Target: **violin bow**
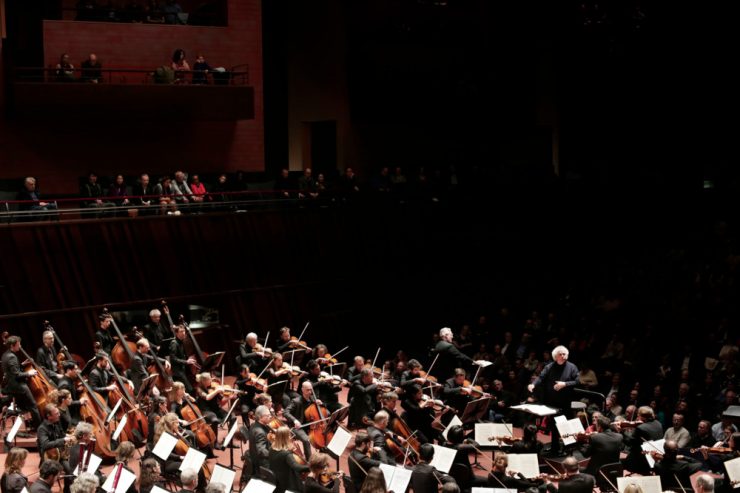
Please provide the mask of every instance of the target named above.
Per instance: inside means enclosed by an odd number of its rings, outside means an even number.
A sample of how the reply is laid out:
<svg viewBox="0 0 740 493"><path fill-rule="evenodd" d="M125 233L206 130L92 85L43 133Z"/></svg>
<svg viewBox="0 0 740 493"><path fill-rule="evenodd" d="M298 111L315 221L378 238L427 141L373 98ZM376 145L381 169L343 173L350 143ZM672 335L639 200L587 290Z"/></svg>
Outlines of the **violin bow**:
<svg viewBox="0 0 740 493"><path fill-rule="evenodd" d="M378 347L376 354L372 362L371 367L372 368L374 368L381 349L382 348ZM382 371L381 373L381 379L382 377Z"/></svg>
<svg viewBox="0 0 740 493"><path fill-rule="evenodd" d="M332 356L335 358L336 358L336 356L344 351L349 348L349 346L345 346L345 347L338 351Z"/></svg>
<svg viewBox="0 0 740 493"><path fill-rule="evenodd" d="M269 367L274 359L274 354L273 354L267 364L264 368L256 378L258 381L259 379Z"/></svg>
<svg viewBox="0 0 740 493"><path fill-rule="evenodd" d="M368 473L367 472L354 457L353 458L351 454L348 457L349 459L353 461L362 472L367 476Z"/></svg>
<svg viewBox="0 0 740 493"><path fill-rule="evenodd" d="M269 340L270 331L268 331L265 338L263 348L263 353L264 351L264 350L267 346L268 338Z"/></svg>
<svg viewBox="0 0 740 493"><path fill-rule="evenodd" d="M680 487L683 493L686 493L686 490L676 474L674 473L673 475L677 483Z"/></svg>
<svg viewBox="0 0 740 493"><path fill-rule="evenodd" d="M607 482L614 490L614 491L618 491L618 489L608 477L602 470L599 470L599 472L602 476Z"/></svg>
<svg viewBox="0 0 740 493"><path fill-rule="evenodd" d="M481 366L478 366L478 368L472 381L470 386L472 390L473 385L474 386L478 376L481 369Z"/></svg>
<svg viewBox="0 0 740 493"><path fill-rule="evenodd" d="M310 323L310 321L308 321L305 325L302 331L298 337L298 342L300 342L308 327Z"/></svg>

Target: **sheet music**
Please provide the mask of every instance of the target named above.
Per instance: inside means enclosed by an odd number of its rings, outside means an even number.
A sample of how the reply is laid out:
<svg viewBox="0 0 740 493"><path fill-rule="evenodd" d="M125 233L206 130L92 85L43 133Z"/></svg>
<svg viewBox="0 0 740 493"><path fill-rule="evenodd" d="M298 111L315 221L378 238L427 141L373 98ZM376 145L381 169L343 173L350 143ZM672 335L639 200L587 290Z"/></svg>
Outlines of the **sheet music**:
<svg viewBox="0 0 740 493"><path fill-rule="evenodd" d="M352 437L351 433L350 433L342 427L340 425L336 430L334 436L326 448L333 453L336 457L341 457L347 446Z"/></svg>
<svg viewBox="0 0 740 493"><path fill-rule="evenodd" d="M153 485L152 488L151 493L171 493L170 491L162 488L155 485Z"/></svg>
<svg viewBox="0 0 740 493"><path fill-rule="evenodd" d="M730 484L734 481L740 480L740 458L737 458L724 462ZM740 481L732 486L733 490L734 489L740 488Z"/></svg>
<svg viewBox="0 0 740 493"><path fill-rule="evenodd" d="M247 484L241 493L273 493L277 486L255 478L252 478Z"/></svg>
<svg viewBox="0 0 740 493"><path fill-rule="evenodd" d="M517 493L516 489L491 488L486 487L472 487L472 493Z"/></svg>
<svg viewBox="0 0 740 493"><path fill-rule="evenodd" d="M163 460L167 460L174 449L177 443L178 439L174 436L166 432L161 434L161 436L154 448L153 447L152 453Z"/></svg>
<svg viewBox="0 0 740 493"><path fill-rule="evenodd" d="M102 458L93 453L90 457L87 469L87 473L95 473L102 462ZM80 464L74 469L73 474L76 477L79 473Z"/></svg>
<svg viewBox="0 0 740 493"><path fill-rule="evenodd" d="M559 415L554 418L556 426L563 440L564 445L570 445L576 443L577 439L573 436L564 436L567 435L572 435L576 433L585 433L585 430L580 419L574 418L569 420L563 415Z"/></svg>
<svg viewBox="0 0 740 493"><path fill-rule="evenodd" d="M631 484L636 484L642 488L643 493L661 493L663 492L660 476L630 476L626 477L617 477L617 485L619 493L623 493L626 487Z"/></svg>
<svg viewBox="0 0 740 493"><path fill-rule="evenodd" d="M462 426L463 424L462 422L457 415L453 415L453 417L449 424L447 426L442 433L443 436L446 441L447 439L447 435L449 431L452 427L457 425Z"/></svg>
<svg viewBox="0 0 740 493"><path fill-rule="evenodd" d="M26 487L24 486L21 491L21 493L29 493Z"/></svg>
<svg viewBox="0 0 740 493"><path fill-rule="evenodd" d="M438 470L447 474L448 474L456 456L457 451L454 449L433 444L435 452L430 464Z"/></svg>
<svg viewBox="0 0 740 493"><path fill-rule="evenodd" d="M220 483L226 486L226 491L228 492L232 490L236 472L233 470L220 465L216 464L212 472L211 479L209 484Z"/></svg>
<svg viewBox="0 0 740 493"><path fill-rule="evenodd" d="M386 464L381 464L380 468L383 473L388 491L399 492L405 492L411 478L412 470Z"/></svg>
<svg viewBox="0 0 740 493"><path fill-rule="evenodd" d="M529 479L537 477L540 474L539 465L537 454L508 454L508 463L507 472L511 470L517 472L522 473L525 477Z"/></svg>
<svg viewBox="0 0 740 493"><path fill-rule="evenodd" d="M641 445L642 450L648 452L645 456L649 464L650 468L653 468L655 464L655 460L650 453L654 451L664 455L664 447L665 439L661 439L659 440L643 442Z"/></svg>
<svg viewBox="0 0 740 493"><path fill-rule="evenodd" d="M9 433L6 438L6 442L8 443L12 443L14 441L17 434L23 421L24 420L20 417L22 416L17 416L11 429Z"/></svg>
<svg viewBox="0 0 740 493"><path fill-rule="evenodd" d="M228 446L236 431L238 426L238 420L235 420L232 426L224 440L223 446L224 448L228 447Z"/></svg>
<svg viewBox="0 0 740 493"><path fill-rule="evenodd" d="M474 440L483 447L495 446L506 447L510 447L511 445L498 440L489 441L489 437L495 436L500 437L506 436L513 437L513 427L511 424L495 423L476 423L474 431Z"/></svg>
<svg viewBox="0 0 740 493"><path fill-rule="evenodd" d="M112 437L114 439L112 440L117 440L119 436L126 424L127 423L128 415L124 415L122 419L120 421ZM120 400L119 403L121 402Z"/></svg>
<svg viewBox="0 0 740 493"><path fill-rule="evenodd" d="M510 408L527 412L540 416L546 416L556 414L558 410L544 405L534 404L520 404L522 405L510 406Z"/></svg>
<svg viewBox="0 0 740 493"><path fill-rule="evenodd" d="M493 364L492 362L485 360L477 360L473 362L474 364L479 366L482 368L484 368Z"/></svg>
<svg viewBox="0 0 740 493"><path fill-rule="evenodd" d="M120 472L121 472L117 486L114 492L113 488L113 484L115 480L116 472L117 468L115 468L108 476L105 482L101 488L106 492L110 493L126 493L131 485L133 484L137 476L123 467Z"/></svg>
<svg viewBox="0 0 740 493"><path fill-rule="evenodd" d="M123 399L120 399L115 405L114 407L106 418L106 423L111 421L111 420L117 411L120 407Z"/></svg>
<svg viewBox="0 0 740 493"><path fill-rule="evenodd" d="M195 471L199 471L202 465L206 458L206 455L192 447L190 447L187 452L186 455L179 468L179 471L183 471L186 469L190 468Z"/></svg>

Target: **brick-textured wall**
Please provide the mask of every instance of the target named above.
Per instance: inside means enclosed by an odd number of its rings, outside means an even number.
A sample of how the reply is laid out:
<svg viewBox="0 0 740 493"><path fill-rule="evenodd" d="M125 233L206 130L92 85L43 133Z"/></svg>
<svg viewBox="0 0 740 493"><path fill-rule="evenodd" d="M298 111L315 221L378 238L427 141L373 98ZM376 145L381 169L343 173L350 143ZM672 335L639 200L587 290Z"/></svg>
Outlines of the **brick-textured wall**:
<svg viewBox="0 0 740 493"><path fill-rule="evenodd" d="M262 171L264 167L264 147L261 7L260 0L229 0L228 7L229 27L204 27L60 21L44 21L44 53L46 65L54 65L62 52L69 53L75 67L91 52L95 52L106 67L137 67L150 69L168 63L175 48L184 48L191 65L197 53L202 52L212 66L230 67L245 63L249 65L250 83L255 89L255 120L233 122L179 122L175 124L143 121L134 127L129 123L96 122L60 124L56 122L21 122L0 119L0 179L32 174L38 176L46 193L66 193L76 190L78 178L92 168L103 174L122 172L130 175L143 170L156 175L182 168L192 171Z"/></svg>

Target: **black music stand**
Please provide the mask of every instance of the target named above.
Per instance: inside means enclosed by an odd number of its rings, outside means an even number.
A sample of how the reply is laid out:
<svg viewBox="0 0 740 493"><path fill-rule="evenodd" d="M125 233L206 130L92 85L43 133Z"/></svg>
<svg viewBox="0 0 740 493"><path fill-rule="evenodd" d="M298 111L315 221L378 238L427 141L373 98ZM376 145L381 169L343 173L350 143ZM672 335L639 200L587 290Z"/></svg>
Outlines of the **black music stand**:
<svg viewBox="0 0 740 493"><path fill-rule="evenodd" d="M159 375L157 374L152 374L142 380L141 385L137 394L137 402L141 402L145 396L147 396L154 386L156 380ZM164 389L161 390L164 391Z"/></svg>
<svg viewBox="0 0 740 493"><path fill-rule="evenodd" d="M588 395L594 397L598 397L601 401L602 405L601 407L602 413L605 409L605 403L606 397L604 394L597 392L584 389L574 388L574 392L580 394Z"/></svg>
<svg viewBox="0 0 740 493"><path fill-rule="evenodd" d="M330 416L327 422L327 429L332 429L332 427L342 421L348 416L349 412L349 404L333 412Z"/></svg>
<svg viewBox="0 0 740 493"><path fill-rule="evenodd" d="M224 352L216 352L206 357L201 366L201 372L209 372L220 366L223 358L225 354Z"/></svg>
<svg viewBox="0 0 740 493"><path fill-rule="evenodd" d="M81 369L80 373L81 377L87 375L91 371L95 364L97 360L97 357L92 358L86 362L85 366Z"/></svg>
<svg viewBox="0 0 740 493"><path fill-rule="evenodd" d="M481 421L488 409L491 398L489 397L482 397L467 403L462 416L461 419L463 426L473 423Z"/></svg>

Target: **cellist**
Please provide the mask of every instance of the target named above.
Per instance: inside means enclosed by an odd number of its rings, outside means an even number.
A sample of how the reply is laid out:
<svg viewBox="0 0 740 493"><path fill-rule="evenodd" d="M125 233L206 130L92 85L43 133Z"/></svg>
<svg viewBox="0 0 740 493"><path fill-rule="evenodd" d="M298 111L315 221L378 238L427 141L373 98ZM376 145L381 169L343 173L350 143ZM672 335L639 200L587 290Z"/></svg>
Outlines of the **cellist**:
<svg viewBox="0 0 740 493"><path fill-rule="evenodd" d="M5 342L7 349L2 356L3 384L2 383L3 392L14 397L18 409L31 413L31 428L36 429L41 423L41 417L35 400L27 384L28 379L36 376L37 372L34 368L26 372L22 372L19 360L17 355L21 350L21 338L18 336L9 336Z"/></svg>
<svg viewBox="0 0 740 493"><path fill-rule="evenodd" d="M150 342L145 338L140 338L136 343L137 351L134 355L130 370L131 379L134 385L134 391L138 394L141 384L149 375L147 367L151 364L153 364L154 356L149 353L150 349ZM170 362L163 358L158 358L166 370L170 368Z"/></svg>
<svg viewBox="0 0 740 493"><path fill-rule="evenodd" d="M101 346L101 350L110 355L115 345L115 341L109 332L109 328L111 324L112 318L110 314L104 313L99 316L99 327L94 336ZM120 341L124 344L125 344L125 341Z"/></svg>
<svg viewBox="0 0 740 493"><path fill-rule="evenodd" d="M69 391L72 398L72 402L70 405L70 411L73 423L80 421L80 407L87 402L87 398L79 398L77 390L77 383L79 368L77 364L73 361L64 361L62 365L63 375L59 380L58 385L58 390L65 390Z"/></svg>
<svg viewBox="0 0 740 493"><path fill-rule="evenodd" d="M302 442L305 458L308 460L311 456L311 444L305 428L303 425L307 423L305 412L308 407L315 403L321 406L322 401L315 399L312 384L308 381L304 381L301 387L301 394L290 402L290 403L284 411L284 416L289 425L291 424L295 427L293 431L297 439Z"/></svg>

